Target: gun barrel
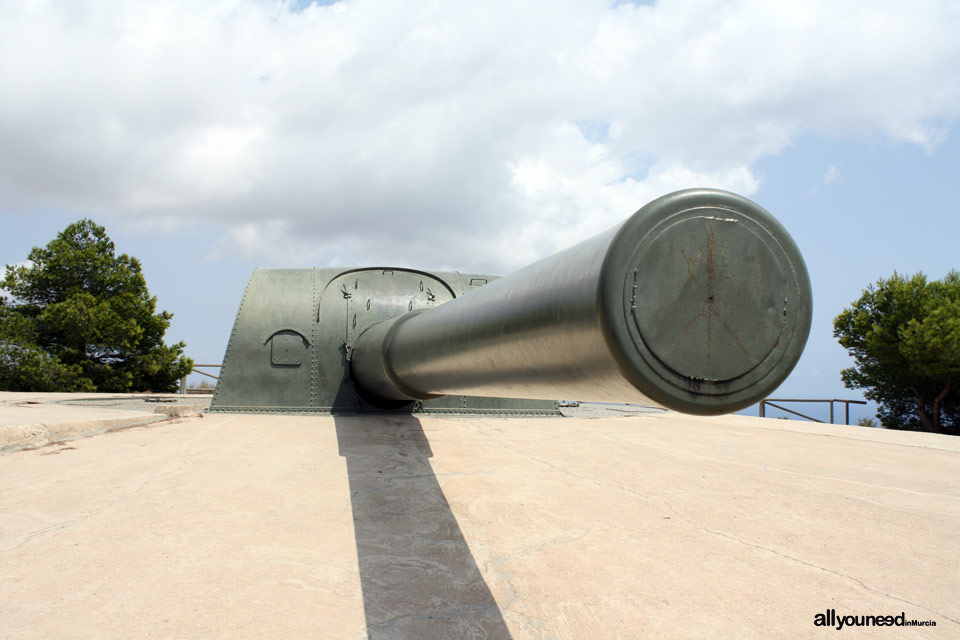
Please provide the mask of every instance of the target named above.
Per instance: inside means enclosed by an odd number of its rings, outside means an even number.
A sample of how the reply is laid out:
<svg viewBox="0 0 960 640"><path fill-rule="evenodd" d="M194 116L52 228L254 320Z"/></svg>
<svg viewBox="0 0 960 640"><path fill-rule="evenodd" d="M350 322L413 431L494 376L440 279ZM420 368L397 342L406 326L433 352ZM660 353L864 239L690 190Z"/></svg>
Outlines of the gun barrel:
<svg viewBox="0 0 960 640"><path fill-rule="evenodd" d="M693 189L670 194L649 203L619 226L435 308L413 312L375 324L359 336L351 354L350 376L365 396L386 402L406 402L452 394L518 398L650 403L688 413L710 415L740 410L769 395L788 375L800 357L809 332L812 310L809 277L797 246L775 218L749 199L721 190Z"/></svg>

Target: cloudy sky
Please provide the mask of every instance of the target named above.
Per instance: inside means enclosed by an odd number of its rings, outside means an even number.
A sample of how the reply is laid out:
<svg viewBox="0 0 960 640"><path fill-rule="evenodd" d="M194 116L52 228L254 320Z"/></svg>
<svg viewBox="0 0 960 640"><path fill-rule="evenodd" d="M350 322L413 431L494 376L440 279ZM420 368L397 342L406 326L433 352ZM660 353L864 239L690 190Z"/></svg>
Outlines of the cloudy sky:
<svg viewBox="0 0 960 640"><path fill-rule="evenodd" d="M895 270L940 277L956 266L960 190L960 4L957 0L867 1L667 0L640 3L588 0L489 2L362 0L321 3L254 0L131 2L0 0L0 263L17 263L73 220L88 216L105 225L121 250L142 258L151 290L175 317L168 338L187 341L189 354L199 361L220 361L242 289L253 267L387 264L505 273L614 225L656 196L693 185L725 188L753 198L782 220L805 254L816 294L814 325L807 353L780 393L813 397L859 397L841 386L839 371L849 360L831 336L831 321L868 283Z"/></svg>

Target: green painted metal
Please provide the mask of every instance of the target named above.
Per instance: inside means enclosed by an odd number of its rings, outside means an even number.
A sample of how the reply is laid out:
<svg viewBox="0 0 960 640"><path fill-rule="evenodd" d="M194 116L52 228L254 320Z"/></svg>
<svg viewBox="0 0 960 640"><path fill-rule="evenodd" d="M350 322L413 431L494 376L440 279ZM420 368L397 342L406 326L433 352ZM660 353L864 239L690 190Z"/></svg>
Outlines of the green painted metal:
<svg viewBox="0 0 960 640"><path fill-rule="evenodd" d="M494 280L494 276L451 272L433 273L397 268L354 268L256 269L250 277L235 322L210 410L217 412L273 413L343 413L392 412L557 415L557 402L468 397L456 394L425 401L394 403L390 406L375 406L368 402L348 379L347 358L357 335L372 324L416 310L434 308Z"/></svg>
<svg viewBox="0 0 960 640"><path fill-rule="evenodd" d="M751 200L724 191L692 188L652 201L619 226L503 278L399 269L353 269L257 270L252 277L239 312L211 409L261 411L436 411L556 413L554 398L656 404L688 413L710 415L739 410L767 396L785 379L801 356L809 331L812 311L809 279L799 249L778 221Z"/></svg>

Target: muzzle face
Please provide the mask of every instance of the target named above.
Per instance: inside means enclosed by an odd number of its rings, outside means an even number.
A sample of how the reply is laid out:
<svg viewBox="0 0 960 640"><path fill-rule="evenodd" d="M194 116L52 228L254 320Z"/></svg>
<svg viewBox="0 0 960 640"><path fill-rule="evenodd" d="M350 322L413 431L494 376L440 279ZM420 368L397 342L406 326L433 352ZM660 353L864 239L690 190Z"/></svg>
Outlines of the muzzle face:
<svg viewBox="0 0 960 640"><path fill-rule="evenodd" d="M800 252L782 226L767 212L748 199L727 192L712 190L690 190L670 194L647 205L625 224L612 244L605 268L607 289L604 302L614 340L622 346L622 363L631 379L655 400L678 410L699 413L719 413L740 409L768 395L786 378L801 355L811 324L810 283Z"/></svg>

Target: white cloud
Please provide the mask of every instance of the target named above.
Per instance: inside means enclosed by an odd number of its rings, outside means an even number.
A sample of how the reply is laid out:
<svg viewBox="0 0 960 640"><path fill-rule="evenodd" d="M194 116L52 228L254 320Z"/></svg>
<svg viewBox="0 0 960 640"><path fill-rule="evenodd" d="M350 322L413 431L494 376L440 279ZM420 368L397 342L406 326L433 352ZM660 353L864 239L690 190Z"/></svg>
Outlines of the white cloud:
<svg viewBox="0 0 960 640"><path fill-rule="evenodd" d="M225 226L218 251L246 251L271 264L394 263L503 271L615 224L648 200L679 187L717 185L749 195L759 185L751 163L785 148L798 134L884 136L934 149L960 111L960 8L955 1L816 1L794 6L763 1L664 0L652 6L581 0L431 3L391 0L350 0L293 11L293 3L244 0L70 3L39 0L0 6L0 212L40 210L51 207L123 219L148 229L168 229L200 219Z"/></svg>
<svg viewBox="0 0 960 640"><path fill-rule="evenodd" d="M824 184L831 184L842 180L840 173L836 166L831 164L828 168L824 175L823 180Z"/></svg>

